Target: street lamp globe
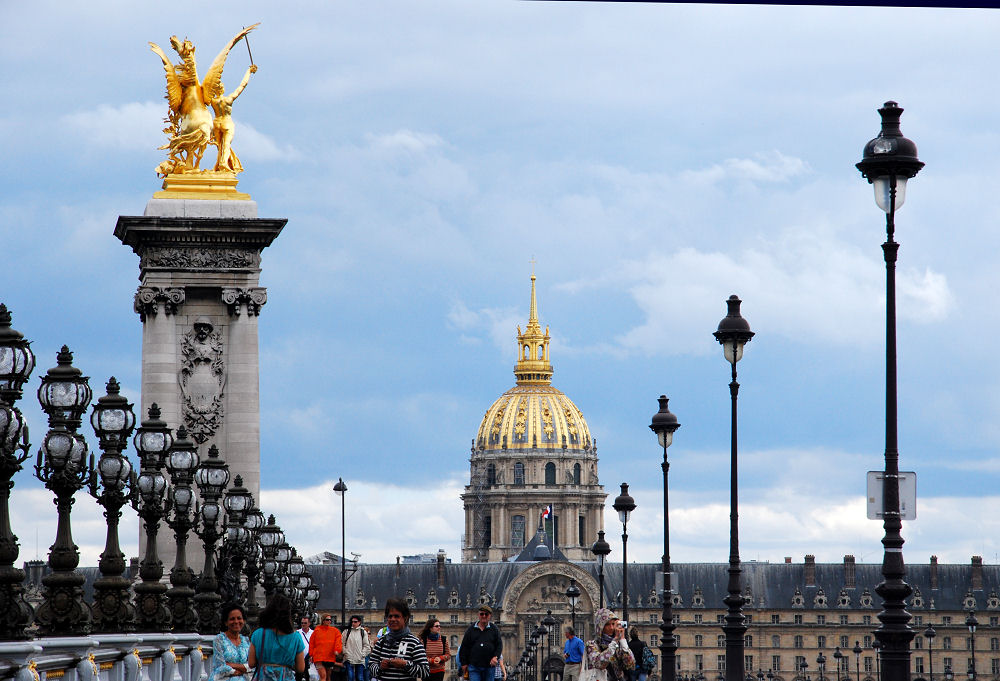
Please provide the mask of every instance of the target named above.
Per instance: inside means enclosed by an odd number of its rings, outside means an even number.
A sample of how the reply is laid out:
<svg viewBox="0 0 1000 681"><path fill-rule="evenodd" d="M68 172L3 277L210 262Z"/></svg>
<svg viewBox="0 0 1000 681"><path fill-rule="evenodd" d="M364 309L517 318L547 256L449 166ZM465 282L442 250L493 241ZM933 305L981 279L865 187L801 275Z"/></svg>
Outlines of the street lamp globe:
<svg viewBox="0 0 1000 681"><path fill-rule="evenodd" d="M734 366L742 357L745 344L750 341L755 334L750 329L748 321L741 316L740 310L741 300L734 294L727 299L727 315L720 322L717 329L713 334L723 347L725 359Z"/></svg>
<svg viewBox="0 0 1000 681"><path fill-rule="evenodd" d="M855 165L861 173L873 186L877 205L887 214L892 213L904 204L906 181L915 176L924 165L917 157L916 145L902 135L900 128L900 118L903 111L895 101L887 101L879 111L882 121L882 128L878 136L867 143L864 148L862 161Z"/></svg>
<svg viewBox="0 0 1000 681"><path fill-rule="evenodd" d="M80 370L72 366L73 355L65 344L57 355L57 366L50 369L42 379L37 395L40 404L48 417L50 426L63 425L69 429L74 430L80 426L82 416L89 405L92 397L92 391L88 382L89 378L83 376Z"/></svg>
<svg viewBox="0 0 1000 681"><path fill-rule="evenodd" d="M571 578L570 583L566 590L565 594L570 603L571 607L575 608L581 595L581 591L575 579L576 578Z"/></svg>
<svg viewBox="0 0 1000 681"><path fill-rule="evenodd" d="M35 365L35 357L30 348L30 342L25 340L22 334L11 327L11 316L5 304L0 304L0 400L12 405L21 397L23 384L29 379Z"/></svg>
<svg viewBox="0 0 1000 681"><path fill-rule="evenodd" d="M621 483L621 493L614 499L613 508L617 511L620 520L624 525L628 523L632 511L636 508L636 504L634 498L629 495L628 490L628 483Z"/></svg>

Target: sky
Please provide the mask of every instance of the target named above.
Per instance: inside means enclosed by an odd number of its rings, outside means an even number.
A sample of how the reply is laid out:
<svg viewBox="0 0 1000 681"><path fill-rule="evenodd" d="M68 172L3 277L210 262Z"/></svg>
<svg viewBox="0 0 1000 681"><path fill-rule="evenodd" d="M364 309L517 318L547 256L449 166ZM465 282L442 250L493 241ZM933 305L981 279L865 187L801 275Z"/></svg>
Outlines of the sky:
<svg viewBox="0 0 1000 681"><path fill-rule="evenodd" d="M903 525L906 561L1000 562L998 398L994 341L1000 334L994 297L999 289L997 73L1000 12L994 10L438 0L363 2L128 3L99 0L79 6L52 2L0 3L0 88L9 103L0 113L0 297L39 358L21 406L30 423L34 454L47 428L33 391L67 343L98 397L110 375L139 403L141 324L132 309L139 259L112 236L118 215L140 215L158 184L165 82L148 40L168 47L171 34L192 39L203 69L240 27L260 21L249 42L258 71L234 106L235 148L245 167L238 188L254 197L262 217L288 218L286 229L263 254L261 282L269 291L260 319L262 508L275 516L301 554L340 550L340 502L330 489L339 476L347 482L346 549L373 563L441 548L458 561L470 443L489 404L513 384L516 325L527 322L532 259L537 277L539 317L552 331L553 382L581 408L597 441L613 560L620 559L620 526L609 504L625 481L638 505L629 526L629 559L658 562L662 551L662 453L647 426L663 393L682 425L670 450L671 555L674 561L723 562L728 557L730 369L712 335L734 292L755 335L739 365L740 548L743 560L881 560L881 524L865 518L865 474L883 467L885 372L884 216L854 165L881 125L877 110L888 99L903 106L902 128L927 166L911 181L897 217L900 468L917 473L917 518ZM24 559L45 558L56 533L53 499L27 468L14 476L12 522ZM100 507L80 492L72 518L84 565L94 565L105 541ZM234 88L250 60L242 44L232 52L224 80ZM121 525L124 551L136 555L137 519L127 511Z"/></svg>

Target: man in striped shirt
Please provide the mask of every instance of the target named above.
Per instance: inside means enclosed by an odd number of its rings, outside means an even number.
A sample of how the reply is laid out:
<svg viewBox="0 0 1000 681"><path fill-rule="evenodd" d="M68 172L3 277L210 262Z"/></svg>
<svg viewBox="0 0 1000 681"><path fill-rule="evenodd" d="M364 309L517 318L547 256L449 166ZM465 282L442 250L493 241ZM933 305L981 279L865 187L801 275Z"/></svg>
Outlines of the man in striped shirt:
<svg viewBox="0 0 1000 681"><path fill-rule="evenodd" d="M396 598L387 599L385 610L385 618L389 631L376 642L369 657L368 669L373 678L383 681L413 681L426 678L430 673L424 647L418 638L409 631L408 624L410 613L409 607L404 600Z"/></svg>

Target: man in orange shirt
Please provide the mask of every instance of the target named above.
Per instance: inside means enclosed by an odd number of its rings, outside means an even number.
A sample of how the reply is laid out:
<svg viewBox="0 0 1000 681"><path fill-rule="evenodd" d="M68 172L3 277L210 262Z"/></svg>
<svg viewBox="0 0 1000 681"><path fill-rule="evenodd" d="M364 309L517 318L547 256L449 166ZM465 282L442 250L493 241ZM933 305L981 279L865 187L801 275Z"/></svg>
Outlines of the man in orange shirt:
<svg viewBox="0 0 1000 681"><path fill-rule="evenodd" d="M330 614L326 613L321 616L321 625L314 629L309 641L309 654L315 664L320 681L330 681L333 673L341 667L342 653L343 649L341 631L337 628L332 626L332 618Z"/></svg>

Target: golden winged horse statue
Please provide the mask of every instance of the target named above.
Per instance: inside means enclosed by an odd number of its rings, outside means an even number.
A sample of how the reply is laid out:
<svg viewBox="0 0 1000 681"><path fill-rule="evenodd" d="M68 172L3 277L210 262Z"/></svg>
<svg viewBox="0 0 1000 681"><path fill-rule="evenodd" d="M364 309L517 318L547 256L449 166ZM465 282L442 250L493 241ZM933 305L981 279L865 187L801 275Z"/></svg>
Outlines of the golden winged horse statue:
<svg viewBox="0 0 1000 681"><path fill-rule="evenodd" d="M229 95L225 93L222 76L227 57L233 46L257 27L259 23L245 28L233 37L212 62L204 81L199 80L195 58L195 46L188 40L180 41L175 35L170 38L171 45L182 61L174 66L163 50L155 43L149 43L151 48L162 60L167 82L166 94L169 110L164 131L170 138L166 145L158 148L169 150L167 159L157 166L156 173L161 176L205 171L199 168L206 148L210 143L218 147L218 157L214 170L235 174L243 170L231 147L234 127L231 116L232 104L246 86L252 73L256 73L257 67L251 63L238 88ZM214 121L209 109L210 105L216 114Z"/></svg>

